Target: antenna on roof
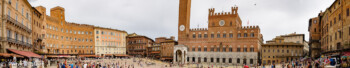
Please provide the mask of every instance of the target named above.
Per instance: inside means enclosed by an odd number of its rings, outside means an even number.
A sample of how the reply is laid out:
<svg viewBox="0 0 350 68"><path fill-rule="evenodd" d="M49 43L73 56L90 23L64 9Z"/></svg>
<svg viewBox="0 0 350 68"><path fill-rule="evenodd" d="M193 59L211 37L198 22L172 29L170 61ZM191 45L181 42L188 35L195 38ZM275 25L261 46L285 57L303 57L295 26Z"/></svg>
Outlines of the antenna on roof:
<svg viewBox="0 0 350 68"><path fill-rule="evenodd" d="M197 28L199 28L199 24L197 24Z"/></svg>

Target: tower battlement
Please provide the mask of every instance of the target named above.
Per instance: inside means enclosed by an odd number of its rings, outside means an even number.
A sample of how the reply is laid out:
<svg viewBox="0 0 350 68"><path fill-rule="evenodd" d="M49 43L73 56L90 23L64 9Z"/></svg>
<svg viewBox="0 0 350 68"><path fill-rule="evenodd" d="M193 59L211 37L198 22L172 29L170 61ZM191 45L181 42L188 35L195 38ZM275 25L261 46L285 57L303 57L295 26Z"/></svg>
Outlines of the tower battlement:
<svg viewBox="0 0 350 68"><path fill-rule="evenodd" d="M209 11L209 16L215 16L228 15L239 15L237 14L238 8L236 5L235 7L231 7L231 12L223 12L215 13L215 8L210 8Z"/></svg>
<svg viewBox="0 0 350 68"><path fill-rule="evenodd" d="M194 28L190 29L190 31L208 31L208 29L206 28Z"/></svg>
<svg viewBox="0 0 350 68"><path fill-rule="evenodd" d="M254 29L259 28L259 26L242 26L241 29Z"/></svg>

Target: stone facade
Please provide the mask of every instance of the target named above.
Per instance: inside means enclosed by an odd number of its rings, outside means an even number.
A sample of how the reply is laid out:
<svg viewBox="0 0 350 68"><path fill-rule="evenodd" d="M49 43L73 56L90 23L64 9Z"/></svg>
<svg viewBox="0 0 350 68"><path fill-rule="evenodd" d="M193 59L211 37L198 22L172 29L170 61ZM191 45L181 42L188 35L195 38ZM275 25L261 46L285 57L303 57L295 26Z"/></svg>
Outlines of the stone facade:
<svg viewBox="0 0 350 68"><path fill-rule="evenodd" d="M103 56L101 55L108 54L126 54L126 40L127 32L115 29L106 28L100 27L95 27L94 31L95 33L95 54L98 55Z"/></svg>
<svg viewBox="0 0 350 68"><path fill-rule="evenodd" d="M95 52L94 32L94 26L85 24L79 24L67 22L65 20L65 12L64 8L58 6L51 9L50 8L51 13L50 16L44 15L44 22L46 23L45 26L45 37L43 41L44 42L46 46L43 46L44 50L44 53L49 54L94 54ZM46 11L44 7L40 6L36 8L42 8L41 11ZM45 14L47 12L42 12L42 14Z"/></svg>
<svg viewBox="0 0 350 68"><path fill-rule="evenodd" d="M1 13L0 18L1 16L1 26L0 30L1 34L0 33L1 41L0 45L1 47L0 52L3 53L9 52L6 50L9 49L14 49L22 51L33 51L32 46L33 48L32 28L32 17L33 13L32 7L27 0L2 0L0 3L2 11L0 11Z"/></svg>
<svg viewBox="0 0 350 68"><path fill-rule="evenodd" d="M275 38L271 40L267 41L267 43L262 45L262 48L260 52L262 55L261 54L262 60L262 64L267 65L271 64L272 63L278 63L287 62L295 60L298 60L304 56L304 47L306 43L304 39L304 34L299 34L293 33L291 34L278 36Z"/></svg>
<svg viewBox="0 0 350 68"><path fill-rule="evenodd" d="M34 52L39 53L43 53L43 46L45 46L43 42L43 38L45 37L44 30L45 26L43 25L46 24L42 21L44 21L44 15L40 13L42 13L42 11L39 11L35 8L33 8L32 23L33 24L32 27L32 36L33 44Z"/></svg>
<svg viewBox="0 0 350 68"><path fill-rule="evenodd" d="M180 0L179 10L178 39L178 45L184 45L188 48L188 52L186 55L187 62L194 63L207 63L230 64L237 64L244 65L242 64L252 65L256 65L258 61L258 53L263 40L260 30L259 26L242 26L242 23L237 11L239 7L232 7L230 12L214 13L215 9L213 8L209 9L208 20L208 28L198 28L190 29L190 18L191 0ZM213 59L213 62L207 61ZM235 60L238 62L233 62ZM252 60L254 61L247 61Z"/></svg>
<svg viewBox="0 0 350 68"><path fill-rule="evenodd" d="M158 59L166 61L172 61L173 59L173 54L174 46L177 45L177 41L175 41L175 37L171 36L173 37L168 38L164 37L160 37L156 38L156 40L152 49L153 51L153 49L156 50L152 53L159 53L155 55L160 56L156 58L158 58Z"/></svg>
<svg viewBox="0 0 350 68"><path fill-rule="evenodd" d="M153 45L154 41L151 39L145 36L139 35L138 35L135 33L131 34L130 34L126 37L127 41L127 54L132 56L141 57L147 57L151 51L151 46Z"/></svg>
<svg viewBox="0 0 350 68"><path fill-rule="evenodd" d="M310 39L309 37L309 42L310 48L309 46L310 53L310 57L317 58L315 57L320 57L321 53L320 54L321 50L321 43L320 45L321 33L320 35L321 31L320 26L321 25L318 17L316 17L309 20L309 28L308 28Z"/></svg>
<svg viewBox="0 0 350 68"><path fill-rule="evenodd" d="M317 17L313 18L310 19L309 24L309 30L310 34L313 34L310 37L310 41L311 49L313 49L312 53L314 50L317 56L317 53L321 53L321 55L338 55L345 50L345 51L350 48L349 44L350 40L350 18L349 9L350 7L349 0L335 0L331 6L330 6L325 10L320 12ZM316 50L319 48L321 48L321 50ZM316 52L319 51L321 52Z"/></svg>

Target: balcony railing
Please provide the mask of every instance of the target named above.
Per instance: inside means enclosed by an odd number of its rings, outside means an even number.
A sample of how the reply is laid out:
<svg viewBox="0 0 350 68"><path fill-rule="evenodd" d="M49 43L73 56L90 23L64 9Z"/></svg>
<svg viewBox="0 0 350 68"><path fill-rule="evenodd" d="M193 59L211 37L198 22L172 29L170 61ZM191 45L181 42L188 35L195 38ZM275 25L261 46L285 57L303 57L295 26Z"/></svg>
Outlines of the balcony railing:
<svg viewBox="0 0 350 68"><path fill-rule="evenodd" d="M2 40L2 41L6 41L12 43L22 45L29 47L33 46L32 45L32 44L27 43L23 41L17 40L19 39L15 39L8 37L7 36L6 40L3 40L5 38L1 38Z"/></svg>
<svg viewBox="0 0 350 68"><path fill-rule="evenodd" d="M14 24L14 25L19 27L26 31L26 32L31 33L32 30L27 27L24 25L20 23L14 19L7 15L4 15L3 18L8 21L10 21L8 22Z"/></svg>

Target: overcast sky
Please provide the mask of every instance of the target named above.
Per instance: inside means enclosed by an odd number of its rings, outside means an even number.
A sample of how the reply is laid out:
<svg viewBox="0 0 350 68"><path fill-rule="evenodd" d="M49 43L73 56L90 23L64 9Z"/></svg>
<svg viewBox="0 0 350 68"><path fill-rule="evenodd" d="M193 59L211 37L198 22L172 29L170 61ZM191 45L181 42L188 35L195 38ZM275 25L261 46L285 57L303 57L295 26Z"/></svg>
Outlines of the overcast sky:
<svg viewBox="0 0 350 68"><path fill-rule="evenodd" d="M179 0L29 0L32 6L42 6L46 7L48 15L50 9L56 6L60 6L65 8L66 17L66 21L78 23L83 24L89 24L104 27L108 27L127 31L129 33L134 33L147 36L153 39L157 37L166 37L175 36L177 39ZM229 12L232 6L239 6L238 13L242 20L243 25L246 26L249 19L249 25L259 25L265 41L270 40L276 36L281 35L287 34L295 32L305 34L305 40L309 40L308 29L308 20L313 17L316 17L321 10L323 11L331 5L335 0L192 0L191 17L191 28L207 28L208 14L208 8L215 8L215 12Z"/></svg>

